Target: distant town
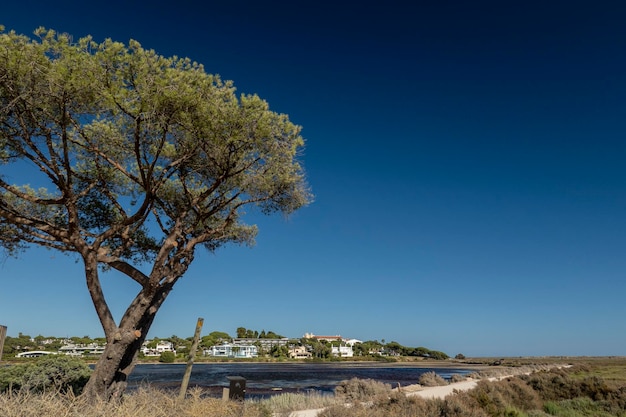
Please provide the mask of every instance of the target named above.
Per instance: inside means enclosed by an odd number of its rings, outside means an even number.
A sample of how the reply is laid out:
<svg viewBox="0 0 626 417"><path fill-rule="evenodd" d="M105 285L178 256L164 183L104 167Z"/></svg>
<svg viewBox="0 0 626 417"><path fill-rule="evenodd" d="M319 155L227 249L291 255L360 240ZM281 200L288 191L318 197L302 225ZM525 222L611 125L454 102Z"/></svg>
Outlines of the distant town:
<svg viewBox="0 0 626 417"><path fill-rule="evenodd" d="M447 354L422 347L406 347L396 342L374 341L364 341L353 338L345 338L339 335L318 335L308 332L300 338L288 338L273 332L264 330L260 332L241 327L237 329L235 337L231 337L228 333L216 331L200 338L196 355L209 358L247 359L260 358L305 359L327 359L338 358L415 356L433 359L449 359ZM19 333L18 337L5 336L3 358L8 359L12 357L23 358L39 357L44 355L59 354L88 358L95 358L102 354L106 345L106 338L72 337L45 337L41 335L33 337ZM163 362L172 362L181 357L188 357L194 337L182 338L175 335L167 338L154 338L144 342L139 354L140 359L157 359Z"/></svg>

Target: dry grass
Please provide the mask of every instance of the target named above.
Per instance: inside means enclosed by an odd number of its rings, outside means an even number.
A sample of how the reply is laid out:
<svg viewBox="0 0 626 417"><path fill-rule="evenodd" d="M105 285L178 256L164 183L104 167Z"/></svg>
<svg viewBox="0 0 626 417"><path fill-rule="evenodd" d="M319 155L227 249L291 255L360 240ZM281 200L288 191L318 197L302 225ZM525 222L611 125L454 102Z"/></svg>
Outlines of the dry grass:
<svg viewBox="0 0 626 417"><path fill-rule="evenodd" d="M532 416L562 415L575 416L626 416L626 359L602 359L572 362L561 359L558 363L570 363L573 367L566 369L546 371L557 363L519 363L490 368L480 374L482 380L476 389L451 395L442 400L427 400L417 397L404 396L401 392L393 392L383 384L367 381L345 381L341 388L347 393L344 397L338 392L336 396L313 394L284 394L261 400L234 402L206 397L201 389L190 390L185 401L178 401L176 394L145 387L126 395L120 403L88 403L70 393L46 392L39 394L24 392L0 394L0 416L7 417L251 417L287 416L290 411L325 408L319 417L383 417L436 416L441 417ZM490 382L483 379L513 374L535 371L532 375ZM351 406L337 405L338 401L342 404L349 402Z"/></svg>
<svg viewBox="0 0 626 417"><path fill-rule="evenodd" d="M444 378L432 371L421 374L419 380L419 384L426 387L443 386L449 384Z"/></svg>
<svg viewBox="0 0 626 417"><path fill-rule="evenodd" d="M342 381L335 389L335 394L338 400L344 403L350 403L368 401L375 401L379 398L388 398L392 391L391 386L375 380L369 379L365 379L351 378L353 379Z"/></svg>
<svg viewBox="0 0 626 417"><path fill-rule="evenodd" d="M321 409L337 403L337 399L333 395L287 393L260 400L248 400L244 402L226 401L215 398L206 397L201 389L191 389L184 401L179 401L176 393L158 390L153 388L145 387L126 395L120 403L108 403L103 401L87 402L84 398L58 392L36 393L25 391L0 394L0 416L5 417L169 417L265 417L287 414L294 410L313 409Z"/></svg>
<svg viewBox="0 0 626 417"><path fill-rule="evenodd" d="M251 400L252 403L256 403L262 410L269 410L276 415L288 414L293 411L298 410L312 410L325 408L337 404L338 400L335 396L316 393L299 394L291 393L285 393L278 395L272 396L266 399L258 400Z"/></svg>
<svg viewBox="0 0 626 417"><path fill-rule="evenodd" d="M317 417L513 417L546 417L550 416L575 417L626 417L626 385L613 389L596 376L572 377L570 373L575 374L580 371L575 367L566 369L541 370L528 376L513 377L490 381L485 379L478 382L477 387L469 391L456 393L445 398L428 400L413 396L405 396L400 392L396 392L386 399L380 399L371 403L358 403L348 406L336 405L326 409Z"/></svg>
<svg viewBox="0 0 626 417"><path fill-rule="evenodd" d="M177 401L177 395L151 389L141 389L136 392L125 396L123 401L118 403L96 402L87 402L81 397L53 392L38 394L24 392L0 395L0 416L7 417L157 417L207 417L211 416L236 417L255 417L268 416L272 414L261 404L232 402L211 398L204 398L199 390L192 390L187 398L183 401Z"/></svg>

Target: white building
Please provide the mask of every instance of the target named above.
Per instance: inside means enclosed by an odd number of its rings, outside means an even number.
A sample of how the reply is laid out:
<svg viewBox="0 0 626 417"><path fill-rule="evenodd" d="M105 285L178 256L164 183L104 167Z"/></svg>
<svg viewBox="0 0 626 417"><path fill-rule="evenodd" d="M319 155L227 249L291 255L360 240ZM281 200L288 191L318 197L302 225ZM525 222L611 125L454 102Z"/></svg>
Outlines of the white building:
<svg viewBox="0 0 626 417"><path fill-rule="evenodd" d="M25 351L27 352L22 352L17 354L16 357L21 358L32 358L56 354L57 353L46 351Z"/></svg>
<svg viewBox="0 0 626 417"><path fill-rule="evenodd" d="M168 351L176 354L173 343L166 341L158 341L155 348L147 348L147 342L144 342L144 346L142 347L141 352L146 356L160 356L164 352Z"/></svg>
<svg viewBox="0 0 626 417"><path fill-rule="evenodd" d="M328 335L317 335L310 333L305 333L303 337L306 339L312 339L320 341L336 342L338 341L340 342L344 339L339 335L330 336Z"/></svg>
<svg viewBox="0 0 626 417"><path fill-rule="evenodd" d="M204 354L208 356L222 357L235 358L253 358L258 356L258 350L256 346L252 345L241 345L227 344L214 346L208 349L204 350Z"/></svg>
<svg viewBox="0 0 626 417"><path fill-rule="evenodd" d="M105 346L103 345L98 345L97 343L83 344L79 344L67 343L59 348L59 353L71 356L96 355L100 355L104 352Z"/></svg>
<svg viewBox="0 0 626 417"><path fill-rule="evenodd" d="M352 346L332 346L331 354L335 356L342 357L352 357L354 356Z"/></svg>

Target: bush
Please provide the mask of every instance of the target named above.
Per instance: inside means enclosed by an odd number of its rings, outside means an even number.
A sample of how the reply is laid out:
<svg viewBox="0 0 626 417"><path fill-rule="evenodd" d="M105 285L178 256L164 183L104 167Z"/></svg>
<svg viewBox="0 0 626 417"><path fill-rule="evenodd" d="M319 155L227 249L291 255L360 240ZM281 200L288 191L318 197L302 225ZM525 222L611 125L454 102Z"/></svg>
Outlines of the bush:
<svg viewBox="0 0 626 417"><path fill-rule="evenodd" d="M391 393L391 386L371 379L365 379L351 378L353 379L342 381L335 389L335 395L339 398L347 402L360 401L370 401L379 397L388 397Z"/></svg>
<svg viewBox="0 0 626 417"><path fill-rule="evenodd" d="M420 375L419 384L425 386L429 387L434 386L441 386L449 384L444 378L437 374L433 371L429 371Z"/></svg>
<svg viewBox="0 0 626 417"><path fill-rule="evenodd" d="M174 363L176 358L176 356L173 352L169 351L166 351L162 352L159 358L159 362L166 363Z"/></svg>
<svg viewBox="0 0 626 417"><path fill-rule="evenodd" d="M71 391L75 394L80 394L90 376L92 371L82 360L66 356L50 355L35 360L31 363L6 367L0 369L0 392L5 392L10 389L14 391L23 390L33 392L41 392L49 390L54 390L62 392L67 392Z"/></svg>
<svg viewBox="0 0 626 417"><path fill-rule="evenodd" d="M450 381L451 383L462 382L466 380L467 378L467 376L459 374L453 374L450 379Z"/></svg>
<svg viewBox="0 0 626 417"><path fill-rule="evenodd" d="M508 415L505 410L522 410L526 411L541 408L542 404L539 394L524 382L517 378L510 379L496 382L481 381L477 384L476 388L468 392L467 396L472 397L480 406L484 410L491 415ZM513 416L518 411L511 411Z"/></svg>

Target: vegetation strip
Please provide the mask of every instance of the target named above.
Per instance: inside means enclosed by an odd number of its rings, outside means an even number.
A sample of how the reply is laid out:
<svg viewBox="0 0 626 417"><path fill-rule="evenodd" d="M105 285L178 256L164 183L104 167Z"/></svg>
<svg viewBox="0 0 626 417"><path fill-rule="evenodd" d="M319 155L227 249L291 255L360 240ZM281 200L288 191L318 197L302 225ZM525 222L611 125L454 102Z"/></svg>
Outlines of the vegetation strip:
<svg viewBox="0 0 626 417"><path fill-rule="evenodd" d="M583 417L626 417L626 358L570 358L571 368L557 368L558 359L546 360L544 364L524 368L519 360L514 360L515 367L490 367L473 378L480 378L474 388L441 398L424 399L417 395L407 395L409 387L394 388L373 380L346 380L338 387L334 396L291 394L278 395L269 399L240 402L205 397L202 389L191 389L183 401L178 400L176 394L158 390L147 386L125 396L123 401L110 403L105 401L89 402L83 397L75 395L74 388L59 383L36 388L32 383L29 388L6 385L7 375L26 366L10 366L0 368L0 382L4 382L0 395L0 415L9 417L68 416L95 417L169 417L173 415L213 417L267 417L272 416L313 417L345 417L430 416L481 417L500 416L535 417L558 416ZM49 365L36 379L33 373L29 381L51 381L41 376L56 369ZM434 377L430 375L420 379L420 386L432 383ZM520 375L512 377L506 375L514 370ZM58 382L71 382L61 378ZM530 370L537 371L527 375Z"/></svg>

